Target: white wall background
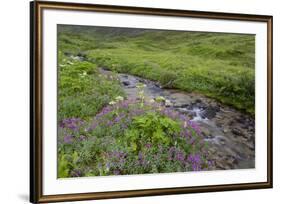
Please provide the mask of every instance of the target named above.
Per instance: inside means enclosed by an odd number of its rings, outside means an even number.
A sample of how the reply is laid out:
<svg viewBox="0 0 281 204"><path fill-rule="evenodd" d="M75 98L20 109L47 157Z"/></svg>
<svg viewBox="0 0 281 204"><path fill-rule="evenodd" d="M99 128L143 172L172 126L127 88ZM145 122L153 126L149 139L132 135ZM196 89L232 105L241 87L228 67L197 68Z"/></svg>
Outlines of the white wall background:
<svg viewBox="0 0 281 204"><path fill-rule="evenodd" d="M0 79L0 176L0 203L14 204L21 203L28 203L29 181L29 0L6 0L1 2L0 11ZM279 127L281 121L278 114L280 114L281 92L277 89L281 89L281 62L280 58L281 52L281 15L279 1L275 0L198 0L79 0L75 2L84 2L104 4L150 7L155 7L179 9L244 13L274 15L274 128L274 188L265 190L255 190L212 193L149 197L121 199L81 202L76 203L92 203L101 204L106 203L119 204L138 203L136 204L151 203L199 203L210 204L214 203L218 204L223 203L231 204L244 203L278 203L277 199L280 198L281 190L281 132Z"/></svg>

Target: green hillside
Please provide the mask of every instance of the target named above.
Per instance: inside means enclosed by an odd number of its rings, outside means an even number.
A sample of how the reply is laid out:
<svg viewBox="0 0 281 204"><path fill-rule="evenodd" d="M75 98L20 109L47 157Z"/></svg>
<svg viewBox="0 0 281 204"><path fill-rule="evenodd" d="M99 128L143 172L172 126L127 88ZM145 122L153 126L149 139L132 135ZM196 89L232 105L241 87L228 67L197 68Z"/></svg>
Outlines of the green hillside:
<svg viewBox="0 0 281 204"><path fill-rule="evenodd" d="M217 33L188 32L118 28L70 26L58 25L58 41L60 61L64 56L75 55L80 55L85 56L86 60L100 67L105 67L115 71L128 73L159 82L163 86L167 88L175 88L190 92L198 92L245 111L254 115L255 87L255 35Z"/></svg>

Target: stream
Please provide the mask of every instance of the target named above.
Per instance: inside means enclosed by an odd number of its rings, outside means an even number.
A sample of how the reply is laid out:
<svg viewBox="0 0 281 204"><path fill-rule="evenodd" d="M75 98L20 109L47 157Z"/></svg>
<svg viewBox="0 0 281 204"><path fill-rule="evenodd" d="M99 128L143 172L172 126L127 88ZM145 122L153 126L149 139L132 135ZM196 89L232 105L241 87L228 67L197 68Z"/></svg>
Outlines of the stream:
<svg viewBox="0 0 281 204"><path fill-rule="evenodd" d="M255 119L231 107L221 104L215 100L196 93L189 93L174 89L168 89L162 88L155 82L131 75L128 74L118 73L118 77L128 98L136 99L137 97L138 90L136 86L139 82L145 84L144 92L146 98L154 99L159 96L163 96L166 100L165 105L172 108L177 111L186 114L190 119L198 124L201 130L205 140L208 144L208 152L214 162L214 169L242 169L255 168ZM101 73L105 75L113 75L111 71L104 69L100 69Z"/></svg>

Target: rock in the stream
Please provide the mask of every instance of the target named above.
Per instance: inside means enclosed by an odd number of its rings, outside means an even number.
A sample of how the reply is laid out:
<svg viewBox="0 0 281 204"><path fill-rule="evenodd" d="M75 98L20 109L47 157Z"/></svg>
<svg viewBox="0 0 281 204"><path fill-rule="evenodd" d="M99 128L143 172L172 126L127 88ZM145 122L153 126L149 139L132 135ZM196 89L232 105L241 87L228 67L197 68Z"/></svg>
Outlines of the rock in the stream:
<svg viewBox="0 0 281 204"><path fill-rule="evenodd" d="M248 143L246 144L250 150L254 151L255 149L255 144L253 143Z"/></svg>
<svg viewBox="0 0 281 204"><path fill-rule="evenodd" d="M157 83L157 81L154 85L159 88L162 88L160 83Z"/></svg>
<svg viewBox="0 0 281 204"><path fill-rule="evenodd" d="M125 86L129 86L130 85L130 81L122 81L123 85Z"/></svg>
<svg viewBox="0 0 281 204"><path fill-rule="evenodd" d="M249 125L251 126L248 126L248 130L252 132L253 131L255 130L253 126Z"/></svg>
<svg viewBox="0 0 281 204"><path fill-rule="evenodd" d="M224 128L223 131L225 133L229 132L228 131L228 129Z"/></svg>
<svg viewBox="0 0 281 204"><path fill-rule="evenodd" d="M210 106L208 107L203 111L200 113L200 115L202 118L206 118L211 119L215 117L217 112L221 109L217 106Z"/></svg>
<svg viewBox="0 0 281 204"><path fill-rule="evenodd" d="M232 129L232 133L238 136L243 136L243 135L242 131L237 128L233 128L235 129Z"/></svg>
<svg viewBox="0 0 281 204"><path fill-rule="evenodd" d="M238 160L233 156L230 155L226 157L226 161L229 165L233 166L237 164L238 162Z"/></svg>
<svg viewBox="0 0 281 204"><path fill-rule="evenodd" d="M191 115L189 113L185 108L175 108L174 106L174 109L180 113L183 113ZM194 116L195 116L195 115L194 114Z"/></svg>
<svg viewBox="0 0 281 204"><path fill-rule="evenodd" d="M237 117L235 120L240 123L243 124L245 124L246 120L243 116L239 116L241 117Z"/></svg>

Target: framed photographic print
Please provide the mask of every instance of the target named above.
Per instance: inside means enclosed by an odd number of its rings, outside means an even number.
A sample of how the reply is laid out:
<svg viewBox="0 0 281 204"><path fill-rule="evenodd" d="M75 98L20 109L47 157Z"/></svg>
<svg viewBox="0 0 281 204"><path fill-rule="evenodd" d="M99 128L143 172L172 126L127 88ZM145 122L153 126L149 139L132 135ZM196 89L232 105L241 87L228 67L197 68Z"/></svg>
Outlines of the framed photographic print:
<svg viewBox="0 0 281 204"><path fill-rule="evenodd" d="M159 195L267 188L272 187L272 32L272 16L191 11L149 8L35 1L31 3L31 104L30 201L35 203Z"/></svg>

